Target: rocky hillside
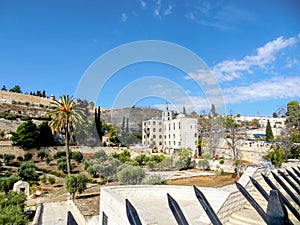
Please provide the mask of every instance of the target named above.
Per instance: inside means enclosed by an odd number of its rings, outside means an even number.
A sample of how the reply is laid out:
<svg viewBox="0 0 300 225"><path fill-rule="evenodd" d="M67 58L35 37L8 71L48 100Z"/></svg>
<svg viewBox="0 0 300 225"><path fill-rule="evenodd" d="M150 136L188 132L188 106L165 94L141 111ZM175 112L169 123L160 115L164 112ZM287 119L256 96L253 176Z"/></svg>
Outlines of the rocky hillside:
<svg viewBox="0 0 300 225"><path fill-rule="evenodd" d="M11 131L15 131L18 126L23 122L22 119L26 117L34 118L40 120L47 118L47 114L51 100L52 99L23 94L4 91L0 91L0 131L5 131L6 133ZM101 117L104 122L112 124L117 127L121 127L123 122L123 118L128 119L130 129L131 128L136 128L141 129L142 121L145 120L157 117L161 118L161 110L150 108L131 107L133 108L112 109L114 110L101 108Z"/></svg>
<svg viewBox="0 0 300 225"><path fill-rule="evenodd" d="M146 107L148 108L133 107L131 108L127 108L108 110L103 110L101 114L101 118L106 122L113 124L117 127L121 127L123 122L123 117L125 120L125 124L128 117L129 127L132 128L137 128L141 129L142 125L142 121L147 120L153 118L157 118L155 117L161 118L162 112L162 111L157 109Z"/></svg>

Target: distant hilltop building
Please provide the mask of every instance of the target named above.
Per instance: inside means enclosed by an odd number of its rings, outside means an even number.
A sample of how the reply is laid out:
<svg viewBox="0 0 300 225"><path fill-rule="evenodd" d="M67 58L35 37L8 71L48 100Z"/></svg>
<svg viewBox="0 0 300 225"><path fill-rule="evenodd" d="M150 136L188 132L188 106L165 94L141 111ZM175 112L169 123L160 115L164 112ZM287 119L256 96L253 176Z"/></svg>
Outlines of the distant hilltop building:
<svg viewBox="0 0 300 225"><path fill-rule="evenodd" d="M161 149L168 153L171 153L177 150L184 148L188 148L192 149L195 153L197 147L198 135L198 131L197 118L188 118L183 114L178 114L176 117L173 112L169 108L167 104L165 109L162 113L162 118L153 118L142 122L142 141L143 145L150 147Z"/></svg>

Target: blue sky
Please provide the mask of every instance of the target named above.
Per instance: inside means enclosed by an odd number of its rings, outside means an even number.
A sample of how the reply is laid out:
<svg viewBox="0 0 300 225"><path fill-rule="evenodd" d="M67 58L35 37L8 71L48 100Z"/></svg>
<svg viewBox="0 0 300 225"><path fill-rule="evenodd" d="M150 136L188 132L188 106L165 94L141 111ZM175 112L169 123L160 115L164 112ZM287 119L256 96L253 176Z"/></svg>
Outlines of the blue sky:
<svg viewBox="0 0 300 225"><path fill-rule="evenodd" d="M233 114L260 115L268 116L291 100L300 100L300 6L297 0L268 0L262 1L218 0L214 1L206 0L173 0L132 0L128 1L80 0L19 1L1 0L0 5L0 84L10 88L17 84L21 86L22 92L27 92L45 89L48 96L52 93L58 96L65 94L75 95L79 83L87 70L97 59L111 50L128 43L146 40L159 40L177 44L198 55L210 69L210 76L214 76L221 91L228 114L231 109ZM95 103L107 108L113 107L124 89L133 89L135 93L142 93L143 85L137 86L138 80L151 77L164 78L170 86L166 87L160 83L150 86L155 90L156 96L138 96L135 105L162 107L166 101L176 104L178 108L184 106L190 111L194 109L198 112L207 111L212 102L207 102L207 95L196 83L208 79L201 69L184 72L175 67L157 62L145 62L130 65L119 70L108 79L103 87L99 89L99 95ZM189 97L189 102L175 94L175 85ZM177 99L176 103L164 98L166 90Z"/></svg>

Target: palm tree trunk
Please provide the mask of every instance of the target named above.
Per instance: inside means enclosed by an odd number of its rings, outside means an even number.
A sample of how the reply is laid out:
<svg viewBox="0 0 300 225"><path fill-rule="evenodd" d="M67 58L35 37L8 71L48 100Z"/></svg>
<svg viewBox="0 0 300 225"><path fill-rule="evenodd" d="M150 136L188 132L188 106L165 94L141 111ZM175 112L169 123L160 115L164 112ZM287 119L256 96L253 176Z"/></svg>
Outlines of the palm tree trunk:
<svg viewBox="0 0 300 225"><path fill-rule="evenodd" d="M65 132L65 137L66 141L65 139L66 151L67 167L68 176L72 175L71 174L70 162L69 147L69 129L68 122L67 122L65 131L66 133Z"/></svg>

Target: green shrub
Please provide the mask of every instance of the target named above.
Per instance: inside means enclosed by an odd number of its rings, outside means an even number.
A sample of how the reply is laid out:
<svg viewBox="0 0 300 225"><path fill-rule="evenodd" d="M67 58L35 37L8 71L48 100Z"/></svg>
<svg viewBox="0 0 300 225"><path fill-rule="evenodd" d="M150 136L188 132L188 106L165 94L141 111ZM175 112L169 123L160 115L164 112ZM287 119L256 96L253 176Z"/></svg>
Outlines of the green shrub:
<svg viewBox="0 0 300 225"><path fill-rule="evenodd" d="M32 159L33 155L34 154L28 152L24 154L24 160L26 161L30 161Z"/></svg>
<svg viewBox="0 0 300 225"><path fill-rule="evenodd" d="M66 151L59 151L54 154L54 158L57 159L63 157L67 156L66 155Z"/></svg>
<svg viewBox="0 0 300 225"><path fill-rule="evenodd" d="M51 176L49 176L48 179L49 184L53 185L55 182L55 178Z"/></svg>
<svg viewBox="0 0 300 225"><path fill-rule="evenodd" d="M139 167L129 166L131 165L125 165L122 170L117 173L117 177L120 183L123 184L131 184L129 185L141 184L142 181L145 176L145 173L143 169Z"/></svg>
<svg viewBox="0 0 300 225"><path fill-rule="evenodd" d="M224 164L224 159L221 159L219 162L220 165Z"/></svg>
<svg viewBox="0 0 300 225"><path fill-rule="evenodd" d="M95 152L94 157L101 160L102 161L104 161L108 159L108 157L105 151L104 150L100 150L100 151Z"/></svg>
<svg viewBox="0 0 300 225"><path fill-rule="evenodd" d="M199 160L198 163L198 167L203 170L209 170L210 168L209 161L206 159L202 159L204 160Z"/></svg>
<svg viewBox="0 0 300 225"><path fill-rule="evenodd" d="M4 154L3 157L4 162L8 163L9 162L15 159L15 155L11 154Z"/></svg>
<svg viewBox="0 0 300 225"><path fill-rule="evenodd" d="M142 182L142 184L147 185L163 185L167 184L166 180L164 179L163 178L161 175L150 175L147 179Z"/></svg>
<svg viewBox="0 0 300 225"><path fill-rule="evenodd" d="M204 155L204 159L210 160L213 159L212 155L209 153L205 153Z"/></svg>
<svg viewBox="0 0 300 225"><path fill-rule="evenodd" d="M71 152L71 159L73 159L79 163L81 162L83 158L83 154L81 152L77 151L78 152Z"/></svg>
<svg viewBox="0 0 300 225"><path fill-rule="evenodd" d="M79 174L77 175L72 175L66 178L65 181L65 185L66 189L72 196L74 198L76 193L80 194L86 189L87 177L83 174Z"/></svg>
<svg viewBox="0 0 300 225"><path fill-rule="evenodd" d="M222 168L220 168L220 173L221 175L225 175L224 169Z"/></svg>
<svg viewBox="0 0 300 225"><path fill-rule="evenodd" d="M44 183L48 182L47 181L47 178L45 174L43 174L42 178L40 180Z"/></svg>
<svg viewBox="0 0 300 225"><path fill-rule="evenodd" d="M32 162L23 162L18 169L18 175L26 181L30 182L38 180L39 176L36 172L36 167L34 163Z"/></svg>

